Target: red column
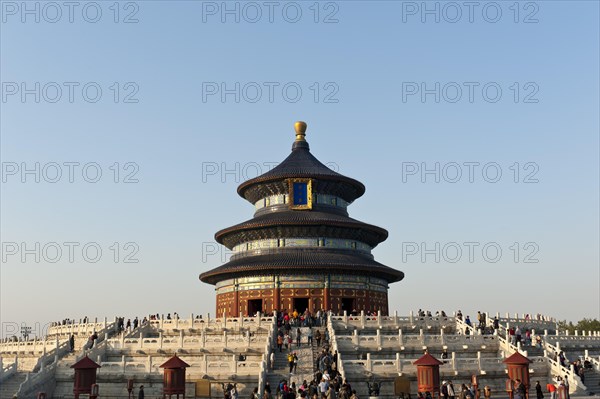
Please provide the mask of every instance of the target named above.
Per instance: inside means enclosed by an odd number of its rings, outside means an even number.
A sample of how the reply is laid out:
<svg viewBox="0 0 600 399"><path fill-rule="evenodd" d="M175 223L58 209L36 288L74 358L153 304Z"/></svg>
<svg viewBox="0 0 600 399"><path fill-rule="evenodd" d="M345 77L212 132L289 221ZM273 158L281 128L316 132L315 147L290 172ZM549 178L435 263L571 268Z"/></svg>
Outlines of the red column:
<svg viewBox="0 0 600 399"><path fill-rule="evenodd" d="M330 277L331 276L327 275L324 283L323 296L323 302L324 310L326 311L333 310L331 309L330 288Z"/></svg>
<svg viewBox="0 0 600 399"><path fill-rule="evenodd" d="M229 315L232 317L238 317L240 316L239 311L239 286L236 281L234 285L234 295L233 314Z"/></svg>
<svg viewBox="0 0 600 399"><path fill-rule="evenodd" d="M280 311L281 309L280 296L281 298L280 289L280 283L279 276L275 276L273 300L273 311Z"/></svg>
<svg viewBox="0 0 600 399"><path fill-rule="evenodd" d="M323 307L325 311L331 310L330 309L330 299L329 288L327 287L326 286L323 290Z"/></svg>
<svg viewBox="0 0 600 399"><path fill-rule="evenodd" d="M370 291L370 285L368 281L366 285L365 296L366 294L365 303L365 311L371 311ZM359 309L357 308L358 312L359 311L364 309Z"/></svg>

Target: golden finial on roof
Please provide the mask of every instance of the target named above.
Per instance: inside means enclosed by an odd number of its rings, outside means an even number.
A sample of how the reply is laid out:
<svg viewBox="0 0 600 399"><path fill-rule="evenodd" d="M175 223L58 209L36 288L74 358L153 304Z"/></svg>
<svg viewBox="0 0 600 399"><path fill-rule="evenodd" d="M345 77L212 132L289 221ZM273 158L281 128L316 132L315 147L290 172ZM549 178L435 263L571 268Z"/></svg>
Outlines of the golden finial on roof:
<svg viewBox="0 0 600 399"><path fill-rule="evenodd" d="M304 121L299 121L294 124L296 135L296 140L294 141L305 141L305 137L306 133L307 125Z"/></svg>

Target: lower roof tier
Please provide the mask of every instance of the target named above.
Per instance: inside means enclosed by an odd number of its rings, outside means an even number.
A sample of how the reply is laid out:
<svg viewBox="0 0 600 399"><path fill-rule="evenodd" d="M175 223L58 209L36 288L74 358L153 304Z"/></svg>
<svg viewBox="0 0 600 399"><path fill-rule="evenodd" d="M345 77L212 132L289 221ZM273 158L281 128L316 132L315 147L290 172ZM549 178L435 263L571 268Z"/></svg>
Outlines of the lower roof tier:
<svg viewBox="0 0 600 399"><path fill-rule="evenodd" d="M303 273L312 273L319 272L326 273L330 272L365 275L382 278L391 283L404 279L404 273L379 263L372 259L342 250L321 249L305 249L295 248L293 249L283 249L263 255L250 256L232 260L221 266L201 274L199 280L213 285L222 280L237 277L259 275L263 275Z"/></svg>

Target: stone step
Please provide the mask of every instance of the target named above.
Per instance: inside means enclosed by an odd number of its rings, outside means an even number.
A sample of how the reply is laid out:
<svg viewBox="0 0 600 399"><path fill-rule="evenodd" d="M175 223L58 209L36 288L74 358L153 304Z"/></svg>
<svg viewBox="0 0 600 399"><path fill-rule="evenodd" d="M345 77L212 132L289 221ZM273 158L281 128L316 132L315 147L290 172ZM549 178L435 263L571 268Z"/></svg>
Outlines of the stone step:
<svg viewBox="0 0 600 399"><path fill-rule="evenodd" d="M4 399L5 398L12 398L17 392L22 382L25 381L27 373L21 372L17 372L7 380L0 385L0 398Z"/></svg>

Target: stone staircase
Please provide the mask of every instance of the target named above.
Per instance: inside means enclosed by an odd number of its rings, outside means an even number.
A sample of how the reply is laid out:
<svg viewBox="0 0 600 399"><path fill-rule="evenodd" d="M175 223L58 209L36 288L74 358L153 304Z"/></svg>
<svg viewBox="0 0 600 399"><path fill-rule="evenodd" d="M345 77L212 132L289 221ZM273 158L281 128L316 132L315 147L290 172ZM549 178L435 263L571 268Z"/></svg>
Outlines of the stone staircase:
<svg viewBox="0 0 600 399"><path fill-rule="evenodd" d="M544 349L536 346L523 346L522 349L526 351L527 351L528 356L536 357L539 356L544 356Z"/></svg>
<svg viewBox="0 0 600 399"><path fill-rule="evenodd" d="M318 368L317 360L322 351L324 347L325 327L314 327L312 328L313 336L312 352L313 360L313 369L315 372ZM317 330L320 331L321 335L321 345L317 347L317 343L314 337L316 334Z"/></svg>
<svg viewBox="0 0 600 399"><path fill-rule="evenodd" d="M25 381L28 372L18 372L8 378L4 382L0 383L0 399L11 399L17 392L21 383Z"/></svg>
<svg viewBox="0 0 600 399"><path fill-rule="evenodd" d="M282 353L275 347L275 365L274 370L269 370L266 381L268 381L271 387L272 394L275 395L280 381L286 379L290 385L293 381L298 387L305 379L309 384L312 379L314 374L314 352L316 343L311 347L306 344L306 340L308 328L302 328L303 342L300 347L296 347L295 339L290 349L286 350L284 345ZM296 352L298 359L298 364L296 372L291 374L289 372L289 365L287 359L288 352ZM313 332L314 335L314 327Z"/></svg>
<svg viewBox="0 0 600 399"><path fill-rule="evenodd" d="M585 373L585 380L584 384L588 390L584 391L589 395L600 395L600 372L596 370L592 369L587 369Z"/></svg>

